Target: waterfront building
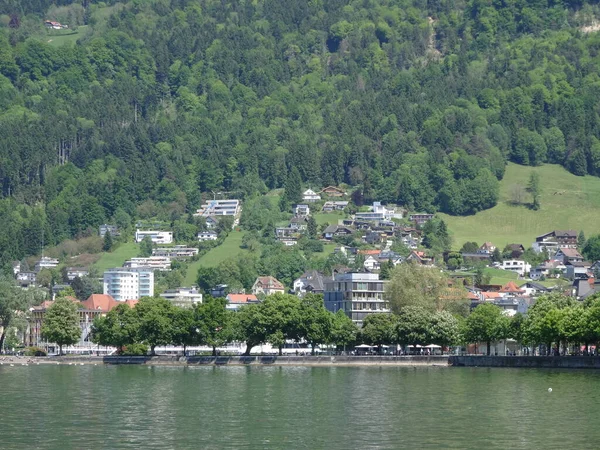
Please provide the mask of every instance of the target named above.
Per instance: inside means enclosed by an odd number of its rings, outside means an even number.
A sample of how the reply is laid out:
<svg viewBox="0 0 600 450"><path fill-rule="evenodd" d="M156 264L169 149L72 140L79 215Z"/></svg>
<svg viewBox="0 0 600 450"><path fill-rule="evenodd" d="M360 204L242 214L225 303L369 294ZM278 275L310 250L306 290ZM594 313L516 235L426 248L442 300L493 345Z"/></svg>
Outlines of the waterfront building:
<svg viewBox="0 0 600 450"><path fill-rule="evenodd" d="M103 291L105 295L110 295L117 301L124 301L132 299L139 299L143 297L150 297L154 295L154 274L153 270L142 268L113 268L104 272L103 283L104 287Z"/></svg>
<svg viewBox="0 0 600 450"><path fill-rule="evenodd" d="M201 304L203 299L202 293L199 292L196 286L190 287L181 287L173 289L169 289L164 292L160 294L160 296L170 301L174 305L179 307L190 308L197 304Z"/></svg>
<svg viewBox="0 0 600 450"><path fill-rule="evenodd" d="M361 325L365 317L370 314L377 313L386 313L390 311L388 302L384 298L384 291L387 280L379 280L379 274L375 273L353 272L337 273L332 280L325 280L324 302L326 309L334 313L341 309L350 318L359 325Z"/></svg>

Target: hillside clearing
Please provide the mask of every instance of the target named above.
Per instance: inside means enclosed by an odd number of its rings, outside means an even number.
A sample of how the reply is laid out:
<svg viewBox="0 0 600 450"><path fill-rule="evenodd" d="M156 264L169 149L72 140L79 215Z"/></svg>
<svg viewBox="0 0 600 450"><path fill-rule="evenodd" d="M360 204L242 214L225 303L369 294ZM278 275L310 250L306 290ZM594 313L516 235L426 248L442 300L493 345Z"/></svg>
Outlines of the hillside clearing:
<svg viewBox="0 0 600 450"><path fill-rule="evenodd" d="M139 251L139 244L132 242L128 242L122 244L110 253L106 252L102 254L100 258L93 266L101 273L110 268L121 267L125 261L138 255Z"/></svg>
<svg viewBox="0 0 600 450"><path fill-rule="evenodd" d="M536 168L509 163L500 188L500 200L495 207L471 216L461 217L438 214L446 221L454 239L454 248L459 249L466 241L474 241L479 244L488 241L501 248L510 243L521 243L525 248L530 247L536 236L557 229L565 229L584 230L587 237L600 232L600 178L589 176L581 177L573 175L559 165L546 165ZM530 210L527 205L515 206L511 204L513 190L519 185L525 188L532 170L537 171L540 176L541 198L540 196L541 209L537 211ZM529 201L529 195L525 193L525 201Z"/></svg>

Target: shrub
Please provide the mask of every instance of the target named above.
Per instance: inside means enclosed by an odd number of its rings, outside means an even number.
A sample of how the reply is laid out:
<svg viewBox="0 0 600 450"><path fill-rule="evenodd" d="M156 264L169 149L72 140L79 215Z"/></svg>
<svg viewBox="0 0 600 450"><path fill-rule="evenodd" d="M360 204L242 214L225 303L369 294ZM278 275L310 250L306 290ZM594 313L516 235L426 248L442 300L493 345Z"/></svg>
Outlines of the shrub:
<svg viewBox="0 0 600 450"><path fill-rule="evenodd" d="M146 344L138 343L134 343L123 347L123 350L122 355L127 356L145 356L148 352L148 347Z"/></svg>
<svg viewBox="0 0 600 450"><path fill-rule="evenodd" d="M25 349L24 355L27 356L47 356L47 352L43 349L38 347L29 347Z"/></svg>

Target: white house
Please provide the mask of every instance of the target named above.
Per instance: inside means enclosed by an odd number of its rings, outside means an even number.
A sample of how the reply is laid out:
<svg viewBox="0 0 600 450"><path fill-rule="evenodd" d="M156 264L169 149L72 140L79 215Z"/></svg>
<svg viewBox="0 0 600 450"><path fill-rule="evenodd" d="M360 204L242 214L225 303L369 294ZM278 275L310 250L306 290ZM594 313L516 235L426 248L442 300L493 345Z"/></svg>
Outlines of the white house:
<svg viewBox="0 0 600 450"><path fill-rule="evenodd" d="M59 263L59 260L57 259L46 257L42 257L35 265L34 271L37 272L45 268L51 269L57 267Z"/></svg>
<svg viewBox="0 0 600 450"><path fill-rule="evenodd" d="M138 243L142 242L143 239L148 236L152 241L153 243L158 244L171 244L173 241L173 233L170 231L142 231L138 229L135 234L135 241Z"/></svg>
<svg viewBox="0 0 600 450"><path fill-rule="evenodd" d="M392 218L396 218L400 219L403 217L402 212L398 212L394 209L389 209L382 205L381 206L381 202L374 202L369 212L359 212L354 215L356 220L365 220L372 221L391 220Z"/></svg>
<svg viewBox="0 0 600 450"><path fill-rule="evenodd" d="M373 256L368 256L365 260L363 264L364 268L370 271L377 270L381 269L380 268L380 263L378 259Z"/></svg>
<svg viewBox="0 0 600 450"><path fill-rule="evenodd" d="M212 231L202 231L197 234L197 238L199 242L208 241L215 241L218 239L218 235L216 232Z"/></svg>
<svg viewBox="0 0 600 450"><path fill-rule="evenodd" d="M308 202L315 202L321 200L321 196L311 189L307 189L303 194L303 201Z"/></svg>
<svg viewBox="0 0 600 450"><path fill-rule="evenodd" d="M308 205L304 204L299 204L295 206L294 210L294 214L298 217L306 217L310 215L310 209Z"/></svg>
<svg viewBox="0 0 600 450"><path fill-rule="evenodd" d="M501 269L512 271L518 274L518 275L523 276L531 271L531 265L523 260L504 260L500 266Z"/></svg>
<svg viewBox="0 0 600 450"><path fill-rule="evenodd" d="M241 212L241 204L239 200L235 199L231 199L229 200L212 200L201 206L193 216L197 216L212 217L217 216L227 216L238 217Z"/></svg>
<svg viewBox="0 0 600 450"><path fill-rule="evenodd" d="M194 247L186 247L182 245L177 245L172 247L160 247L154 248L152 252L152 256L157 256L168 257L172 259L183 259L192 257L199 253L199 249Z"/></svg>
<svg viewBox="0 0 600 450"><path fill-rule="evenodd" d="M202 303L203 297L202 293L199 292L197 287L194 286L189 288L185 287L181 287L174 289L169 289L164 292L160 294L160 296L170 301L173 305L186 308L191 308L193 305Z"/></svg>

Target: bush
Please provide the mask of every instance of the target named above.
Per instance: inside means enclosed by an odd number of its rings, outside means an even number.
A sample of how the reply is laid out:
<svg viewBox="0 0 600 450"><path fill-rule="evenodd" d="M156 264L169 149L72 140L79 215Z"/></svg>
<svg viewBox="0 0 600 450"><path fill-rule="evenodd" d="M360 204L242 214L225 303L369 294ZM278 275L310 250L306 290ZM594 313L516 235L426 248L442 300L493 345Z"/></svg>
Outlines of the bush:
<svg viewBox="0 0 600 450"><path fill-rule="evenodd" d="M24 354L26 356L47 356L47 352L43 349L38 347L29 347L25 349Z"/></svg>
<svg viewBox="0 0 600 450"><path fill-rule="evenodd" d="M148 346L145 344L139 343L135 343L124 347L123 350L122 355L127 356L145 356L148 352Z"/></svg>

